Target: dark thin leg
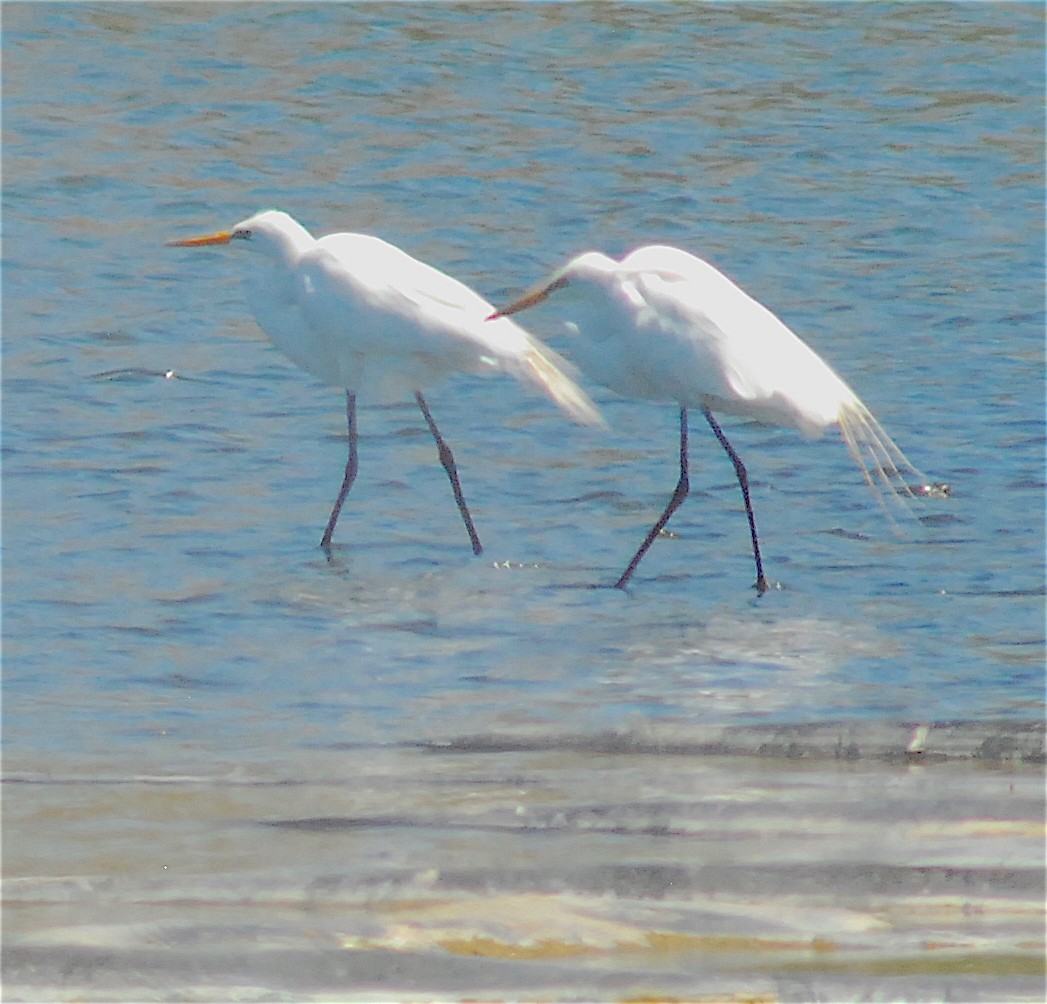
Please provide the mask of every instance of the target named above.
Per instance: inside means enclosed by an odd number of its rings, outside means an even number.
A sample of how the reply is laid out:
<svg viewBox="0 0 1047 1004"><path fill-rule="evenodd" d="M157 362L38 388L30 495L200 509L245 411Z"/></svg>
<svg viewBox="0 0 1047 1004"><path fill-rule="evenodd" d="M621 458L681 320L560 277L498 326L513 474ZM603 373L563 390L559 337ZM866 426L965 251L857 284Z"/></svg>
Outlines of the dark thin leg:
<svg viewBox="0 0 1047 1004"><path fill-rule="evenodd" d="M356 423L355 394L346 391L347 403L348 446L349 452L342 485L325 530L320 546L329 556L331 548L331 539L345 499L355 479L358 468L357 450L358 442Z"/></svg>
<svg viewBox="0 0 1047 1004"><path fill-rule="evenodd" d="M425 400L420 392L415 392L416 399L438 448L440 461L448 475L458 507L464 522L472 544L473 553L479 555L482 551L482 546L476 532L460 486L455 461L452 453L440 434L428 408Z"/></svg>
<svg viewBox="0 0 1047 1004"><path fill-rule="evenodd" d="M680 476L675 489L662 515L652 528L642 544L619 579L615 584L614 588L624 588L632 576L638 565L656 538L674 513L682 504L689 492L688 462L688 417L686 408L680 408Z"/></svg>
<svg viewBox="0 0 1047 1004"><path fill-rule="evenodd" d="M746 469L743 463L730 444L708 408L703 408L703 412L715 435L733 463L741 489L750 529L757 576L755 587L759 593L765 592L769 587L764 575L755 521L750 499L749 487Z"/></svg>

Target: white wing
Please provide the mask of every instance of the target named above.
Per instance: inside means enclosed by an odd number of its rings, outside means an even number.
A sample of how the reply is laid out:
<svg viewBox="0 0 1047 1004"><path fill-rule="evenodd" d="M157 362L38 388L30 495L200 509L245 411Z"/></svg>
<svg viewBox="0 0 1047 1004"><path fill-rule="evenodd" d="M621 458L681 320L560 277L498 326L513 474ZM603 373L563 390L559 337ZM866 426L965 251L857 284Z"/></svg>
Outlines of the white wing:
<svg viewBox="0 0 1047 1004"><path fill-rule="evenodd" d="M630 284L644 304L648 326L656 326L667 346L653 351L666 357L662 363L681 403L752 415L801 429L806 435L815 435L838 420L842 409L858 400L848 386L821 358L772 313L708 263L675 248L654 246L643 248L624 259L618 269L619 282Z"/></svg>
<svg viewBox="0 0 1047 1004"><path fill-rule="evenodd" d="M640 249L621 262L623 272L628 268L647 305L672 338L690 340L693 362L703 370L709 408L763 416L780 424L790 424L813 436L834 423L866 481L881 499L933 492L925 475L913 466L850 387L810 348L769 311L709 264L675 248L653 246Z"/></svg>
<svg viewBox="0 0 1047 1004"><path fill-rule="evenodd" d="M486 321L495 308L471 288L381 239L366 235L341 233L323 238L299 260L298 305L317 338L331 348L329 354L334 370L329 381L373 397L392 399L425 388L456 372L475 373L507 372L542 391L576 420L588 424L602 423L595 406L564 371L566 364L512 320Z"/></svg>

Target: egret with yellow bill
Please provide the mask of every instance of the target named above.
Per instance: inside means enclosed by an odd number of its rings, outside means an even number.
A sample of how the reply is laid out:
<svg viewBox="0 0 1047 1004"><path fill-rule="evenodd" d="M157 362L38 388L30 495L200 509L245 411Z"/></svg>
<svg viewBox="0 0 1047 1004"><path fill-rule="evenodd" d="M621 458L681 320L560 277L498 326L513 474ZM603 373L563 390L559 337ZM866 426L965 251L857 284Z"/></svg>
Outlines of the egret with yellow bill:
<svg viewBox="0 0 1047 1004"><path fill-rule="evenodd" d="M385 403L413 395L434 439L475 554L483 550L460 486L454 456L439 432L422 391L456 373L481 374L507 373L542 393L574 420L589 425L603 424L596 407L568 374L563 360L510 319L488 323L493 306L466 285L375 236L355 233L336 233L317 239L286 213L269 210L246 219L227 231L169 242L170 246L193 247L233 246L255 253L248 265L247 304L259 326L290 360L323 382L346 391L349 454L342 483L320 545L330 555L331 540L341 509L358 471L357 400Z"/></svg>
<svg viewBox="0 0 1047 1004"><path fill-rule="evenodd" d="M756 570L755 588L762 594L767 588L746 468L713 415L716 411L798 429L810 438L835 425L867 483L886 496L946 495L949 486L932 484L911 464L859 398L829 365L772 313L708 263L675 247L654 245L639 248L619 261L595 251L578 256L533 290L490 316L497 322L544 301L557 306L570 336L564 352L588 377L623 396L678 404L680 421L679 478L669 502L614 586L624 588L653 542L688 495L688 409L699 408L734 467L747 516Z"/></svg>

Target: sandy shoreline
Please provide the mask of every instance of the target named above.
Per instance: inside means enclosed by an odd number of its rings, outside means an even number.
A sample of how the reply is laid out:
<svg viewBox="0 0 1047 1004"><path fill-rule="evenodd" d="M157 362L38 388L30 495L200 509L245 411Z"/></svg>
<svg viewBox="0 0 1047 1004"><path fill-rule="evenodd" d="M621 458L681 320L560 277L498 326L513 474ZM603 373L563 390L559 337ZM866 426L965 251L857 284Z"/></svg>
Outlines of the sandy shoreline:
<svg viewBox="0 0 1047 1004"><path fill-rule="evenodd" d="M84 763L9 770L4 787L4 999L9 1001L242 1000L660 1000L1042 999L1044 988L1044 832L1043 729L1039 723L943 724L913 738L912 724L846 724L668 735L651 733L566 739L485 736L397 749L329 748L311 751L299 762L196 773L127 772Z"/></svg>

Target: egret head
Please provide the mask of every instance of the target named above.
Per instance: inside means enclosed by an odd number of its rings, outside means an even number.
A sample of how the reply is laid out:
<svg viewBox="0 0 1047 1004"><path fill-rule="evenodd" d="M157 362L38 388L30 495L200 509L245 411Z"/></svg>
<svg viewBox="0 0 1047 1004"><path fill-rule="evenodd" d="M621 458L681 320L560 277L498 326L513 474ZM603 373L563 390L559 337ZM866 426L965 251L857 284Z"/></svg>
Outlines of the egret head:
<svg viewBox="0 0 1047 1004"><path fill-rule="evenodd" d="M257 214L235 225L232 229L197 237L167 242L167 246L194 247L226 245L236 241L244 241L246 246L272 253L283 253L302 244L312 242L312 238L305 229L286 213L274 210L269 210Z"/></svg>
<svg viewBox="0 0 1047 1004"><path fill-rule="evenodd" d="M599 252L588 252L577 257L555 273L551 278L528 292L507 306L498 310L490 316L488 320L510 315L534 306L544 301L557 291L572 288L578 293L591 284L600 284L603 279L612 272L616 264L611 258Z"/></svg>

